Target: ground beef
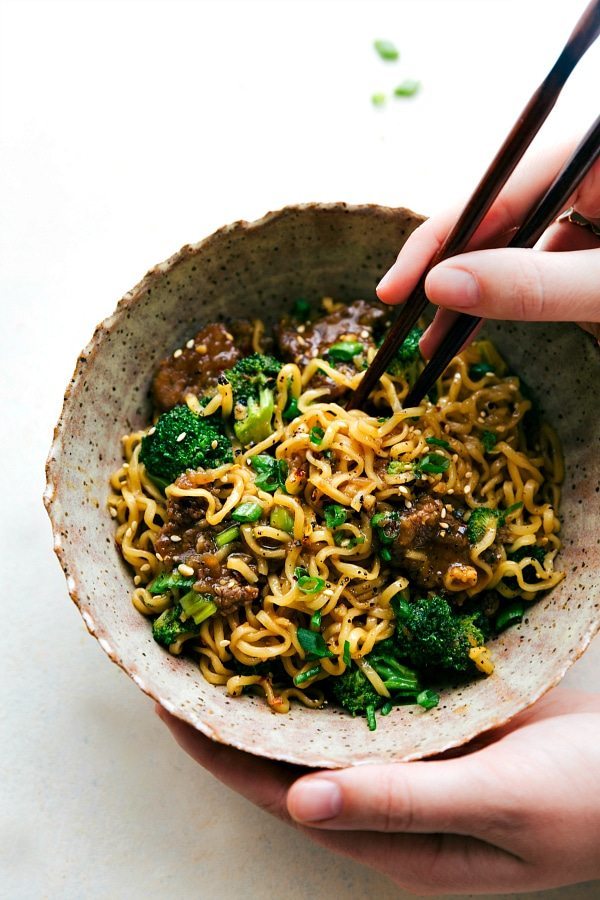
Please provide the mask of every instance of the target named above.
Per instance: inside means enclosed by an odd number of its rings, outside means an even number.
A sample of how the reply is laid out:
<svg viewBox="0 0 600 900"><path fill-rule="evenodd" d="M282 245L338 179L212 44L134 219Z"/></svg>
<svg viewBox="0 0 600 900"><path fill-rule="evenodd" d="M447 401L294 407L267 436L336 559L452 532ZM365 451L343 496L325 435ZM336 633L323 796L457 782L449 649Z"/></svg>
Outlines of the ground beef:
<svg viewBox="0 0 600 900"><path fill-rule="evenodd" d="M466 526L455 513L447 509L441 499L426 495L417 500L412 507L401 512L399 522L399 533L390 548L392 555L392 563L405 572L412 582L424 589L437 589L447 585L443 580L456 576L457 587L462 580L464 587L472 587L474 570L470 559L470 546L466 533ZM415 557L410 556L415 551Z"/></svg>
<svg viewBox="0 0 600 900"><path fill-rule="evenodd" d="M281 358L286 361L295 362L302 368L315 356L323 357L330 346L342 340L351 340L361 342L366 349L375 345L374 331L378 325L382 328L388 312L383 306L361 300L357 300L349 304L345 304L335 311L303 326L300 334L297 319L286 317L282 318L276 328L276 341ZM319 373L311 381L311 388L327 386L332 399L337 398L344 393L344 389L333 382L323 374ZM338 363L336 367L348 374L356 374L356 369L352 363Z"/></svg>
<svg viewBox="0 0 600 900"><path fill-rule="evenodd" d="M170 571L183 563L193 568L195 579L194 590L211 596L222 614L226 614L259 596L259 588L246 582L240 573L227 568L226 559L219 559L213 537L214 531L206 524L204 503L201 498L170 498L167 508L167 518L154 548L162 558L166 569ZM244 554L242 545L236 541L228 545L229 554L242 555L244 560L254 572L255 565L252 559Z"/></svg>
<svg viewBox="0 0 600 900"><path fill-rule="evenodd" d="M190 348L184 346L178 356L171 355L161 361L153 381L152 390L154 403L158 411L162 412L184 402L187 393L199 395L216 386L220 374L235 364L239 359L252 353L252 324L246 320L237 320L228 324L214 323L206 325L194 338L194 345Z"/></svg>

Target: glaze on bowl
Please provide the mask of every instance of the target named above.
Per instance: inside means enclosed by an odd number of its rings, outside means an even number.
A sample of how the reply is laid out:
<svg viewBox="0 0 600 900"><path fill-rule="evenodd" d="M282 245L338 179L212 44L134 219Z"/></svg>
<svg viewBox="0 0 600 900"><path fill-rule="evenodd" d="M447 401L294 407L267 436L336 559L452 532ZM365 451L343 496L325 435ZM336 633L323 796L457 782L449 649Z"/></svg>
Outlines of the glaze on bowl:
<svg viewBox="0 0 600 900"><path fill-rule="evenodd" d="M534 390L546 414L559 432L567 460L562 511L564 548L557 561L568 577L530 609L524 621L490 643L496 666L493 676L443 691L439 707L427 713L418 707L398 707L370 733L364 721L333 708L313 712L298 705L287 715L273 713L261 699L248 696L233 699L203 679L194 661L171 656L153 640L149 622L131 606L132 577L114 541L114 524L107 512L108 478L121 462L121 435L146 425L150 414L149 388L155 365L209 321L222 316L256 316L276 321L298 295L315 301L326 295L339 299L375 299L375 286L407 238L423 219L409 210L339 204L291 206L251 223L237 221L155 267L120 301L114 314L99 325L88 347L82 352L67 391L48 461L45 501L53 525L55 549L67 579L68 589L88 628L111 659L127 672L145 693L213 739L262 756L310 766L334 767L360 763L418 759L455 747L510 719L556 684L589 643L600 625L600 600L597 589L600 554L600 530L598 526L600 453L600 360L591 338L573 325L488 323L486 330L510 364Z"/></svg>

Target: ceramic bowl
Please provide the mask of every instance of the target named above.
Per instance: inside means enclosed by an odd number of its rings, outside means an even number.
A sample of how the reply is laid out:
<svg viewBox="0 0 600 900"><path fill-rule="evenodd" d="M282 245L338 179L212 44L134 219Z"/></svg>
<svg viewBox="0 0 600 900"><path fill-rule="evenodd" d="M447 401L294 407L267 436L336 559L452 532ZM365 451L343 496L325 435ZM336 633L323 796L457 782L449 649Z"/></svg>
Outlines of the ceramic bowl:
<svg viewBox="0 0 600 900"><path fill-rule="evenodd" d="M330 707L314 712L297 705L289 715L275 714L257 697L232 698L203 680L194 661L170 656L154 642L148 622L131 605L132 578L117 549L106 505L109 475L121 462L121 435L146 424L150 413L148 392L155 364L207 322L225 314L277 319L296 296L375 299L375 286L421 217L407 210L340 204L292 206L253 222L236 222L156 266L119 303L114 314L99 325L88 347L81 354L67 392L48 461L46 503L52 522L56 552L66 576L68 589L88 628L111 659L127 672L145 693L213 739L262 756L310 766L334 767L361 763L417 759L453 748L510 719L556 684L589 643L600 625L598 500L600 424L600 360L590 337L573 325L490 323L485 327L511 365L534 388L550 421L557 427L565 451L567 472L562 510L564 547L559 560L568 577L530 609L524 622L501 635L492 645L496 668L491 677L446 690L437 709L426 713L417 707L399 707L370 734L364 720Z"/></svg>

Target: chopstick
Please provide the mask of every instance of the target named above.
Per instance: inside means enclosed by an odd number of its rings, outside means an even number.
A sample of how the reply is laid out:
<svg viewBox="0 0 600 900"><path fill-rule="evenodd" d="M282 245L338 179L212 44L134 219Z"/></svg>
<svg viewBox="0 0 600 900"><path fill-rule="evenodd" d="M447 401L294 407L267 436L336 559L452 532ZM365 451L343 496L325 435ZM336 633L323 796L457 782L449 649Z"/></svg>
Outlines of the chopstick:
<svg viewBox="0 0 600 900"><path fill-rule="evenodd" d="M581 58L600 33L600 0L592 0L582 14L556 62L542 83L534 93L476 188L456 223L427 267L409 298L403 305L377 353L347 404L348 409L361 407L389 365L397 350L422 314L428 303L424 288L426 274L442 260L465 251L470 240L499 193L554 106L566 81Z"/></svg>
<svg viewBox="0 0 600 900"><path fill-rule="evenodd" d="M525 220L507 246L512 247L533 247L544 231L561 211L569 198L595 162L600 156L600 116L599 116L554 180L544 195L529 212ZM417 407L451 361L459 351L482 319L471 315L460 313L449 329L437 348L432 358L426 366L403 402L405 408Z"/></svg>

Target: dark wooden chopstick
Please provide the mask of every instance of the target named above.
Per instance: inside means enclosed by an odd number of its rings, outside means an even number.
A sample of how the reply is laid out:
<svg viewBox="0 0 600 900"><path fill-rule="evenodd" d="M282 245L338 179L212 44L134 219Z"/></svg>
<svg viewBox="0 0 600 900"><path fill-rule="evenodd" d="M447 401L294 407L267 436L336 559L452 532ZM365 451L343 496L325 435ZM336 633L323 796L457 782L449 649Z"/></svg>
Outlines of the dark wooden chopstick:
<svg viewBox="0 0 600 900"><path fill-rule="evenodd" d="M600 156L600 117L598 117L542 198L529 212L525 220L507 246L512 247L533 247L544 231L563 209L569 198L595 162ZM431 359L402 403L405 408L411 408L419 405L424 396L430 391L434 384L482 320L481 318L461 313L455 320L440 343Z"/></svg>
<svg viewBox="0 0 600 900"><path fill-rule="evenodd" d="M531 142L548 116L573 69L600 33L600 0L592 0L584 11L555 64L529 101L469 200L458 220L429 264L411 295L401 308L386 337L347 405L348 409L361 407L389 365L398 348L422 314L428 303L424 288L426 274L443 259L464 252L471 238Z"/></svg>

